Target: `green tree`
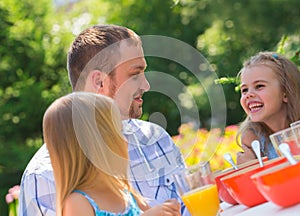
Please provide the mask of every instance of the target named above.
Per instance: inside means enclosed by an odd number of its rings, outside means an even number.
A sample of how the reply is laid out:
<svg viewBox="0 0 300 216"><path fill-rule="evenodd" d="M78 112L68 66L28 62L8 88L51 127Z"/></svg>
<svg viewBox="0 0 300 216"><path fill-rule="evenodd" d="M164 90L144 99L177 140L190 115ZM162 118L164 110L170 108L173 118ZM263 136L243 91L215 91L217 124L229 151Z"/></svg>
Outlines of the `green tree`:
<svg viewBox="0 0 300 216"><path fill-rule="evenodd" d="M183 41L197 48L209 61L219 77L228 76L235 76L241 67L244 60L259 51L266 50L275 50L282 35L299 34L300 21L299 0L266 0L262 3L258 0L201 0L197 1L191 0L168 0L164 1L154 0L150 1L142 0L137 1L123 0L110 0L109 11L106 18L107 22L128 26L141 35L153 34L173 37ZM175 63L162 59L147 57L148 70L167 72L189 86L195 93L203 127L210 127L210 105L204 90L196 91L202 87L186 69ZM159 111L167 117L168 123L168 131L172 134L177 133L177 128L180 121L179 114L174 104L166 96L153 92L145 94L144 113L143 118L147 119L152 112ZM227 110L227 124L235 124L240 122L245 115L239 104L239 94L234 91L234 85L224 86Z"/></svg>
<svg viewBox="0 0 300 216"><path fill-rule="evenodd" d="M242 66L243 61L258 52L266 50L275 51L278 43L283 35L293 35L299 39L300 21L299 1L295 0L264 0L263 2L258 0L228 0L224 1L220 0L207 1L203 0L199 1L182 1L178 1L188 10L194 10L194 4L202 5L206 3L207 7L211 8L211 22L210 27L206 29L204 33L198 36L197 47L207 58L213 66L220 77L235 76ZM235 124L241 121L244 117L244 113L239 104L239 95L234 90L234 85L223 86L224 88L227 104L227 124ZM204 13L199 9L197 14ZM195 19L201 18L196 16Z"/></svg>
<svg viewBox="0 0 300 216"><path fill-rule="evenodd" d="M32 1L2 0L0 3L0 25L1 29L0 38L0 126L0 197L4 197L7 190L15 184L19 184L23 170L33 154L42 143L42 120L43 114L49 103L68 89L66 73L65 64L65 49L61 35L56 35L55 31L55 27L52 22L53 14L53 6L50 0ZM1 199L0 208L0 212L4 212L5 208L4 199Z"/></svg>

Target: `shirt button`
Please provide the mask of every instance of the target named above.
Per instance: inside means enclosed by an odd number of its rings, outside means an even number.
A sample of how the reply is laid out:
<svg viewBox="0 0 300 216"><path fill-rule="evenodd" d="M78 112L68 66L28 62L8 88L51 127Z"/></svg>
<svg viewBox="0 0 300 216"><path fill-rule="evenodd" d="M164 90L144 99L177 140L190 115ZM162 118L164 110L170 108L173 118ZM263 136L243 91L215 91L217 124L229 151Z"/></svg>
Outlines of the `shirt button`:
<svg viewBox="0 0 300 216"><path fill-rule="evenodd" d="M166 178L166 182L169 183L170 183L170 179L168 178Z"/></svg>

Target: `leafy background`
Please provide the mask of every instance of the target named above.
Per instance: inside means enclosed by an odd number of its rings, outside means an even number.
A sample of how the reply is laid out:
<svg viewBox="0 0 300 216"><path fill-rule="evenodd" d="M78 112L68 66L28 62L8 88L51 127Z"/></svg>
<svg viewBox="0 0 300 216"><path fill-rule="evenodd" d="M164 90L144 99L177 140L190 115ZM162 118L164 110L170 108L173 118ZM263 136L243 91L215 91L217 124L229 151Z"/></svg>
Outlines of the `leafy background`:
<svg viewBox="0 0 300 216"><path fill-rule="evenodd" d="M285 55L290 58L299 50L300 42L300 1L296 0L257 0L130 0L107 0L59 1L41 0L37 1L23 0L0 0L0 151L0 215L7 215L7 206L3 198L12 185L19 184L22 173L33 154L42 145L42 119L44 111L54 99L71 91L66 70L66 54L71 42L78 33L87 26L98 23L110 23L127 26L141 35L162 35L172 37L183 41L198 49L208 60L219 77L234 77L241 67L244 60L261 50L268 50L275 51L283 35L287 36L284 46ZM210 107L204 91L200 94L195 94L201 122L201 128L195 129L188 125L180 125L180 115L173 103L166 96L153 92L145 94L144 112L143 119L147 120L152 113L160 111L167 119L167 130L181 148L186 157L189 164L197 163L209 133L212 133L215 141L211 148L206 148L206 152L217 150L221 152L229 151L234 153L239 150L235 143L234 136L235 127L245 116L239 104L239 94L234 90L235 84L223 85L226 98L227 120L225 130L217 129L210 131ZM191 88L202 88L195 78L183 67L167 60L147 57L148 71L166 71ZM227 166L220 157L221 153L216 153L217 161L212 163L212 168ZM197 132L199 138L195 145L187 147L190 141L188 137ZM187 153L183 151L189 148L193 150Z"/></svg>

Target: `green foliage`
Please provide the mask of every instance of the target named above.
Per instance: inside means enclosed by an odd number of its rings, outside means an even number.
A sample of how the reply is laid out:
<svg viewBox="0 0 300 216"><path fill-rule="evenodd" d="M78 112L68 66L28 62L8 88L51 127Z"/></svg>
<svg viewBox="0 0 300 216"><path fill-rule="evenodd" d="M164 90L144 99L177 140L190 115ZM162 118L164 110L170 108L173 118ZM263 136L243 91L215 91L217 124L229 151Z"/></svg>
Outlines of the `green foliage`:
<svg viewBox="0 0 300 216"><path fill-rule="evenodd" d="M53 31L53 6L51 1L47 0L36 1L16 0L2 0L0 3L0 25L1 29L0 38L0 108L0 190L0 196L3 197L3 193L14 184L19 184L23 170L30 159L37 149L42 143L42 119L44 111L51 102L60 95L64 94L69 87L66 81L65 58L66 60L65 46L61 41L63 37L56 35ZM1 198L0 208L0 212L3 212L4 202ZM67 84L65 88L63 83Z"/></svg>
<svg viewBox="0 0 300 216"><path fill-rule="evenodd" d="M298 9L300 3L296 0L292 0L287 4L285 0L265 0L263 5L259 0L230 0L226 1L214 0L201 0L197 1L185 0L168 0L164 1L154 0L150 2L145 0L133 1L135 0L112 0L109 9L110 13L107 16L107 22L114 23L127 26L135 30L139 35L154 34L163 35L173 37L183 41L197 48L207 59L219 77L234 77L240 69L244 60L253 55L259 51L268 50L273 50L282 35L295 35L299 32L300 22L300 13ZM172 101L165 100L165 96L158 95L152 92L145 94L145 101L151 101L151 103L144 102L144 119L151 115L154 110L162 113L166 116L169 123L167 130L172 134L177 134L179 112L168 112L168 108L172 107ZM151 57L147 57L148 66L147 71L161 71L166 72L174 76L186 85L198 86L200 90L201 86L189 71L177 64L169 61ZM239 95L235 92L239 89L234 90L236 84L232 84L224 87L226 99L227 113L227 124L235 124L243 119L243 111L239 104ZM209 127L210 121L209 102L204 94L196 95L197 101L202 101L198 106L202 122L205 127ZM183 78L180 76L183 72L188 75Z"/></svg>
<svg viewBox="0 0 300 216"><path fill-rule="evenodd" d="M285 35L283 36L278 44L278 47L276 52L280 53L289 57L292 62L300 68L300 35L299 37L300 31L298 34L292 35L288 35L290 36Z"/></svg>
<svg viewBox="0 0 300 216"><path fill-rule="evenodd" d="M299 68L300 66L300 49L299 52L298 50L290 60L294 62Z"/></svg>
<svg viewBox="0 0 300 216"><path fill-rule="evenodd" d="M284 35L279 42L277 48L276 53L283 54L281 55L286 55L286 52L291 53L289 52L294 52L290 58L291 61L300 68L300 48L296 47L299 49L297 51L291 50L286 50L287 45L288 45L293 42L288 36ZM240 86L240 79L239 81L238 77L222 77L220 78L215 80L215 83L222 84L222 85L233 84L235 85L235 90L237 93L240 89L239 84ZM299 44L297 45L300 45L300 38L297 39L299 39L298 42Z"/></svg>
<svg viewBox="0 0 300 216"><path fill-rule="evenodd" d="M240 84L239 80L235 77L222 77L220 78L215 80L215 83L218 84L226 85L227 84L234 84L235 86L235 91L239 91L239 84Z"/></svg>

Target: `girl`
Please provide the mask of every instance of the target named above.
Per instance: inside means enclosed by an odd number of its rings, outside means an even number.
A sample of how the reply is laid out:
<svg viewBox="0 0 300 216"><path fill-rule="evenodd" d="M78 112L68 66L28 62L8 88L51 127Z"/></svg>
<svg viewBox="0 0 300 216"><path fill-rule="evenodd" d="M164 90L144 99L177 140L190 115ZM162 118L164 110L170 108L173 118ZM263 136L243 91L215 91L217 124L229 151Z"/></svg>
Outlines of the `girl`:
<svg viewBox="0 0 300 216"><path fill-rule="evenodd" d="M268 136L280 130L287 128L291 123L300 119L300 73L296 65L286 58L273 52L260 52L245 63L238 75L241 81L241 94L240 103L247 115L247 117L240 127L237 138L241 138L241 145L244 151L243 153L238 153L237 158L237 163L241 163L257 158L251 148L251 142L254 140L259 140L261 144L261 151L263 156L267 156L270 160L278 156Z"/></svg>
<svg viewBox="0 0 300 216"><path fill-rule="evenodd" d="M43 130L45 142L48 148L54 172L56 187L56 211L58 216L62 215L66 216L70 215L74 216L81 215L126 215L131 216L142 215L180 215L180 204L174 200L170 200L159 206L149 208L141 196L134 191L127 180L128 154L127 144L121 132L121 120L119 111L112 99L105 96L90 93L76 92L57 99L45 112L43 123Z"/></svg>

